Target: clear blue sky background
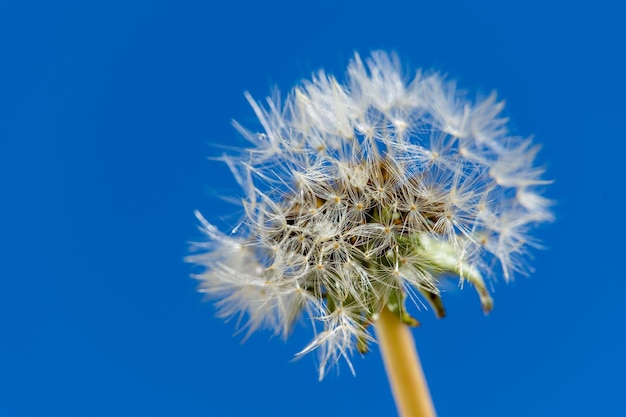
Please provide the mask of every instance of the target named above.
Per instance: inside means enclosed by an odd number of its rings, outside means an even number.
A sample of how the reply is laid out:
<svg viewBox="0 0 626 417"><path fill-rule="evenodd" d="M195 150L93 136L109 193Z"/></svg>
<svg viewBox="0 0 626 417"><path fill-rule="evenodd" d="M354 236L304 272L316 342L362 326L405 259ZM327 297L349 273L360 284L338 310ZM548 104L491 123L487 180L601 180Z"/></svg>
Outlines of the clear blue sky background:
<svg viewBox="0 0 626 417"><path fill-rule="evenodd" d="M242 345L233 324L216 319L211 303L202 303L186 263L187 241L199 237L192 211L199 208L214 222L234 208L214 198L236 186L224 168L207 161L215 143L243 144L229 124L233 117L251 128L258 126L242 94L247 89L260 99L276 84L284 91L320 67L341 75L353 51L396 50L409 67L435 68L447 73L467 90L488 93L495 88L504 99L515 130L544 144L540 159L556 182L550 189L558 220L537 232L549 249L535 253L533 276L495 285L495 310L485 319L472 292L449 287L445 297L450 317L438 322L429 311L416 313L424 325L414 331L439 416L481 416L626 415L625 307L624 110L624 10L615 10L610 1L318 1L67 1L0 1L0 417L171 416L387 416L395 413L378 350L355 360L356 378L345 367L318 383L313 358L291 361L312 335L303 325L287 343L259 332Z"/></svg>

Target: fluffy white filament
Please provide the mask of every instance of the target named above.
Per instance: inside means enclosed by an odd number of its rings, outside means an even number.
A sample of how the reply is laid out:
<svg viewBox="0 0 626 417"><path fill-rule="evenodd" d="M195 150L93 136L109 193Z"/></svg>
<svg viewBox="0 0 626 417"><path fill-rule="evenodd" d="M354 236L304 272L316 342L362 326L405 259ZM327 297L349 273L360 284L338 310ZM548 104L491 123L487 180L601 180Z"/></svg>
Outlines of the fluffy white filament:
<svg viewBox="0 0 626 417"><path fill-rule="evenodd" d="M283 103L269 98L264 106L246 95L263 129L257 134L235 125L252 146L235 155L222 156L245 193L243 226L232 236L221 233L198 213L207 241L193 245L198 252L187 259L204 267L196 277L201 283L201 291L217 298L221 315L246 317L249 332L265 326L286 337L299 316L307 315L314 320L315 338L301 353L319 349L321 374L340 357L348 357L355 347L364 352L370 337L366 327L384 305L392 305L409 325L413 319L404 311L404 295L416 290L424 295L440 316L444 314L437 285L443 274L454 274L476 286L485 312L492 306L482 275L492 276L497 263L506 281L526 268L523 257L529 241L528 232L534 224L552 219L548 200L540 195L543 170L533 165L537 149L530 140L508 135L505 118L500 116L504 104L493 95L472 102L456 90L455 84L444 80L439 74L417 72L408 83L395 56L376 51L364 63L357 54L349 65L345 85L321 71L294 89Z"/></svg>

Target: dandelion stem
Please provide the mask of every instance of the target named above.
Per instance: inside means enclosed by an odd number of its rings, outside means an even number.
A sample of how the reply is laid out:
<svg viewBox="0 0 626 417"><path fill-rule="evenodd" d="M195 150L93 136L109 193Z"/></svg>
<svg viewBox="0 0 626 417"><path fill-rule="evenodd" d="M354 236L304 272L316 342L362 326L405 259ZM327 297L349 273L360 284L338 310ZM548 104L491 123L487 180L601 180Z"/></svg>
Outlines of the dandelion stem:
<svg viewBox="0 0 626 417"><path fill-rule="evenodd" d="M409 327L402 322L399 317L384 307L375 323L377 336L389 381L400 417L435 417L436 415L411 332Z"/></svg>

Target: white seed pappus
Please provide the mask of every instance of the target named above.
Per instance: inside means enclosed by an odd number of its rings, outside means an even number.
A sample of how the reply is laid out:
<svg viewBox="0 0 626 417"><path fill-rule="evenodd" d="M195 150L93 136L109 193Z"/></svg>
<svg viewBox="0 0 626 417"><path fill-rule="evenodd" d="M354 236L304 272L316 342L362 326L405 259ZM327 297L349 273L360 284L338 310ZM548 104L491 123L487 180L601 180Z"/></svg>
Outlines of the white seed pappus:
<svg viewBox="0 0 626 417"><path fill-rule="evenodd" d="M493 95L472 100L437 73L418 72L406 77L396 56L374 51L365 63L357 54L349 64L345 84L322 71L293 89L284 101L269 98L263 105L246 95L262 127L260 134L235 125L251 146L223 157L243 191L244 216L234 233L223 233L197 213L206 239L193 245L188 261L200 265L200 291L216 299L222 317L240 316L249 332L265 327L286 338L300 316L313 321L314 337L301 353L318 350L320 379L328 367L344 356L348 364L354 349L365 352L372 337L367 328L385 305L410 326L418 323L406 311L405 300L422 296L440 317L445 315L439 285L445 276L455 276L474 285L485 313L493 307L484 279L500 274L509 281L516 272L529 272L524 256L528 247L536 244L529 234L537 223L551 220L550 201L540 195L544 187L543 170L533 164L538 149L531 140L509 135L506 118L500 116L504 105Z"/></svg>

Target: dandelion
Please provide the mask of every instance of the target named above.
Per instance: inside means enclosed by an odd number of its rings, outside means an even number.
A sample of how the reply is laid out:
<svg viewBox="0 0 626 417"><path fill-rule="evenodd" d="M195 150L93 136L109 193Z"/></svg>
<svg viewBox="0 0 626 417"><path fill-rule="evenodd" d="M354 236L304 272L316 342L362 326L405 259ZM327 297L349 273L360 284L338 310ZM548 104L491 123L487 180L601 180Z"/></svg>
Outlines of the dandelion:
<svg viewBox="0 0 626 417"><path fill-rule="evenodd" d="M394 366L414 368L419 379L419 361L409 367L412 345L407 327L419 324L407 311L406 300L426 299L438 317L446 316L439 283L451 275L474 286L485 314L494 306L485 281L501 274L508 281L517 273L530 272L523 258L529 247L537 244L527 235L534 225L551 219L550 201L541 196L544 170L533 165L537 149L530 140L509 135L502 112L503 104L493 95L471 101L439 74L419 72L405 78L396 56L376 51L364 62L357 54L349 64L345 84L322 71L293 89L284 102L268 98L264 106L245 94L263 129L259 134L234 124L252 146L219 158L228 165L243 191L244 217L231 234L222 233L196 212L208 240L194 245L197 252L187 259L203 267L198 276L200 291L218 299L217 306L222 317L239 316L248 332L267 327L286 338L300 317L310 317L314 332L313 341L299 353L319 352L319 378L323 378L328 368L343 357L351 368L350 356L356 351L365 354L374 338L369 329L375 327L401 413L411 413L411 405L402 405L402 389L414 387L395 374ZM408 351L409 358L398 360Z"/></svg>

